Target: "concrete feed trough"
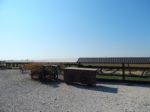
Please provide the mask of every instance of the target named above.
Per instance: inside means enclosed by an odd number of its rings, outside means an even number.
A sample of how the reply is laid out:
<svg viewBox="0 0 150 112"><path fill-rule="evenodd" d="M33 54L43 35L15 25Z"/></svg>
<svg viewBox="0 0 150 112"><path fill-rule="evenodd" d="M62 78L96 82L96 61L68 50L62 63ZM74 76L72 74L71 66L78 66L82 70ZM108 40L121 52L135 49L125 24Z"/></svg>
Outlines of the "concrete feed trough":
<svg viewBox="0 0 150 112"><path fill-rule="evenodd" d="M64 70L64 81L68 84L74 83L78 83L90 85L95 85L96 83L96 79L97 69L85 68L70 67L66 68Z"/></svg>

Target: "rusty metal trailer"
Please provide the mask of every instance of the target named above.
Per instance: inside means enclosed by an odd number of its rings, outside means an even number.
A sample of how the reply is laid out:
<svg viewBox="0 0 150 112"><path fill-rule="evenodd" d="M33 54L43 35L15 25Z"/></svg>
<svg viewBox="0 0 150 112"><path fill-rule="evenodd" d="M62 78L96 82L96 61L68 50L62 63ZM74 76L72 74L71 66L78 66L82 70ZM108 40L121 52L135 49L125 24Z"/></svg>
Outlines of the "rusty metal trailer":
<svg viewBox="0 0 150 112"><path fill-rule="evenodd" d="M64 80L67 84L78 83L89 85L95 85L96 83L96 79L97 69L87 68L70 67L68 67L64 69Z"/></svg>

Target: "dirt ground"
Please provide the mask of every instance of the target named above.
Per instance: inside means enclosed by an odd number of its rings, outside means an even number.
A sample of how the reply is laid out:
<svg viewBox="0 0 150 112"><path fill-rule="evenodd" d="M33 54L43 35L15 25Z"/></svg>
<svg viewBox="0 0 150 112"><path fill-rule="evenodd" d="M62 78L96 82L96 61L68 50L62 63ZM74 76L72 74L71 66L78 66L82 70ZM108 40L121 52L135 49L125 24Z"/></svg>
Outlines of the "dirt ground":
<svg viewBox="0 0 150 112"><path fill-rule="evenodd" d="M21 74L19 70L0 70L0 112L150 112L150 85L124 84L110 83L106 83L98 82L96 86L97 87L90 87L78 85L68 85L63 82L50 82L46 84L43 84L37 81L35 81L31 80L28 73L24 74Z"/></svg>

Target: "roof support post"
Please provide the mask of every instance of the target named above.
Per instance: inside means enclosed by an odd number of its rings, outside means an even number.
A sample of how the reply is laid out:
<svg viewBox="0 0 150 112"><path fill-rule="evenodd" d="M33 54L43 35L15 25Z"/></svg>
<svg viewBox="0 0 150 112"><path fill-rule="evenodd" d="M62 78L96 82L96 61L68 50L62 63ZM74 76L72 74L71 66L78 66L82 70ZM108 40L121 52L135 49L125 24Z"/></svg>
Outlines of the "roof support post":
<svg viewBox="0 0 150 112"><path fill-rule="evenodd" d="M132 75L130 67L130 64L128 64L129 71L129 75Z"/></svg>
<svg viewBox="0 0 150 112"><path fill-rule="evenodd" d="M125 64L123 62L122 67L122 78L124 82L125 80Z"/></svg>

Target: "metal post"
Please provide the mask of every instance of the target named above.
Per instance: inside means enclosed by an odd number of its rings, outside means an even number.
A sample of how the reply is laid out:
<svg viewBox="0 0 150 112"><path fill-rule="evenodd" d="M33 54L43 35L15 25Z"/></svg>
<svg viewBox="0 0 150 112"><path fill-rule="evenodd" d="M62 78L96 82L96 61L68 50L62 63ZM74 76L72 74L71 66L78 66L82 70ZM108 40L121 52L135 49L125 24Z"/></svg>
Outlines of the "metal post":
<svg viewBox="0 0 150 112"><path fill-rule="evenodd" d="M125 80L125 64L123 62L122 67L122 76L124 82Z"/></svg>
<svg viewBox="0 0 150 112"><path fill-rule="evenodd" d="M130 64L128 64L129 71L129 75L131 75L131 73Z"/></svg>

